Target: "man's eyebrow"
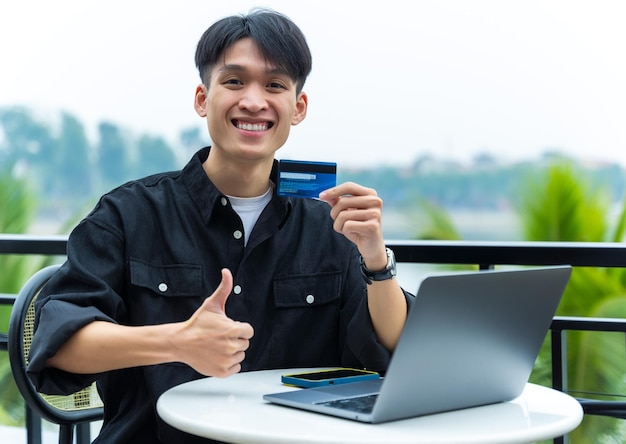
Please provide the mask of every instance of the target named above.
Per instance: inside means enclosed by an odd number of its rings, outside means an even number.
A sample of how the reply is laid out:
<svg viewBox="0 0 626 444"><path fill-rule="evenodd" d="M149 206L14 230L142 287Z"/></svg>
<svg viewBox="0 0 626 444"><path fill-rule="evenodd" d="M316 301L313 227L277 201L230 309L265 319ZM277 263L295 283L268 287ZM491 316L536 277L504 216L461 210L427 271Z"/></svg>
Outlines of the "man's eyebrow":
<svg viewBox="0 0 626 444"><path fill-rule="evenodd" d="M240 65L234 64L225 64L218 68L218 71L221 72L236 71L234 72L241 71L241 72L245 71L244 67Z"/></svg>
<svg viewBox="0 0 626 444"><path fill-rule="evenodd" d="M225 64L218 68L218 72L244 72L247 70L244 66L237 64ZM271 75L278 75L282 76L291 77L288 72L288 71L282 68L276 67L272 67L266 70L266 74Z"/></svg>
<svg viewBox="0 0 626 444"><path fill-rule="evenodd" d="M283 68L275 67L274 67L266 71L268 74L275 75L291 77L288 71Z"/></svg>

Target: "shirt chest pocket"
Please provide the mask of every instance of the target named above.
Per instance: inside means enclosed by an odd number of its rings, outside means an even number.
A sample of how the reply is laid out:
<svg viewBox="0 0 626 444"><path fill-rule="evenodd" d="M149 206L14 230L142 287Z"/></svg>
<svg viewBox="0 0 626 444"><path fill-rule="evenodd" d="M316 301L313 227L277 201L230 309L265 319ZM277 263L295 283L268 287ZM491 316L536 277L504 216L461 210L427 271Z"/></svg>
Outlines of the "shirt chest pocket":
<svg viewBox="0 0 626 444"><path fill-rule="evenodd" d="M269 356L269 365L273 367L312 367L318 365L335 365L339 362L341 305L341 294L342 276L341 272L329 272L312 275L299 275L277 278L273 283L275 312L271 324L271 344Z"/></svg>
<svg viewBox="0 0 626 444"><path fill-rule="evenodd" d="M132 286L138 287L149 290L155 294L168 297L187 297L200 296L202 293L202 270L201 265L185 264L156 265L147 263L134 259L130 259L130 282Z"/></svg>
<svg viewBox="0 0 626 444"><path fill-rule="evenodd" d="M273 283L274 297L275 308L297 308L318 307L327 305L340 299L341 277L341 272L332 272L320 273L312 275L299 275L276 278Z"/></svg>

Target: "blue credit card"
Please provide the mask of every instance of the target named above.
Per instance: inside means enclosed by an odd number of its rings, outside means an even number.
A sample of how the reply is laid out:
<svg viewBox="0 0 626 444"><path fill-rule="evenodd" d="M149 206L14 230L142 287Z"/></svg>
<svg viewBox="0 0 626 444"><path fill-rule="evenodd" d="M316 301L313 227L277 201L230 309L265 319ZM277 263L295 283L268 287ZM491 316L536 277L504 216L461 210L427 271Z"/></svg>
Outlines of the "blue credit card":
<svg viewBox="0 0 626 444"><path fill-rule="evenodd" d="M277 194L281 196L287 196L307 198L317 198L322 191L336 186L336 163L330 162L319 162L286 160L280 160L279 163Z"/></svg>

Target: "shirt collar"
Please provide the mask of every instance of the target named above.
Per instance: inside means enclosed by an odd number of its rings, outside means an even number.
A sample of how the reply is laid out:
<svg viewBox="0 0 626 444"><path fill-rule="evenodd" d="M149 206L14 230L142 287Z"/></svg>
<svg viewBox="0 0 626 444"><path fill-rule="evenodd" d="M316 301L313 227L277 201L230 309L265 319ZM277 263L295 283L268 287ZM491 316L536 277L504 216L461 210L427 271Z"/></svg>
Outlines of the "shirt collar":
<svg viewBox="0 0 626 444"><path fill-rule="evenodd" d="M204 147L197 152L183 169L182 176L184 182L190 194L191 198L201 213L205 222L208 223L216 205L221 205L221 199L226 196L218 190L207 175L202 166L203 162L207 159L210 151L210 147ZM293 205L293 198L287 197L277 196L275 190L272 199L271 204L279 216L280 224L282 226L291 212ZM277 184L278 166L278 161L274 160L270 177L273 182Z"/></svg>

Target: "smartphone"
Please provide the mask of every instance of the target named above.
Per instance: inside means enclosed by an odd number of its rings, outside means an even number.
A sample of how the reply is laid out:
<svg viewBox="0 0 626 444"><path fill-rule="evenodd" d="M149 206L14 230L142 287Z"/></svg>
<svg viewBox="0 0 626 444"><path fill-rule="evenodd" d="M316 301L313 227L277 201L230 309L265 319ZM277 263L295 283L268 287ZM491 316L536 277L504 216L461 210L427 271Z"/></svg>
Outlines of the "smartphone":
<svg viewBox="0 0 626 444"><path fill-rule="evenodd" d="M353 382L371 379L380 379L380 374L373 371L349 368L336 368L332 369L310 372L290 374L286 374L282 375L281 380L283 384L305 388L316 387Z"/></svg>

